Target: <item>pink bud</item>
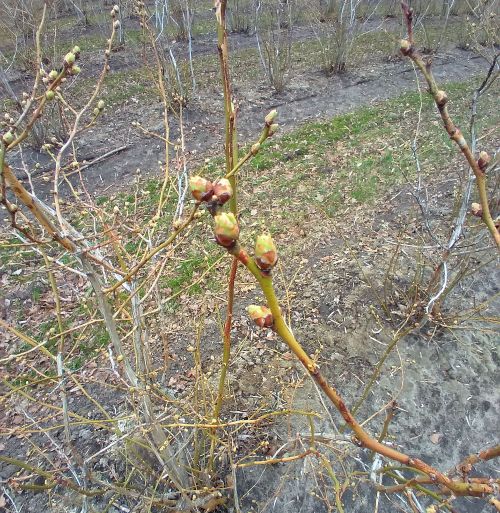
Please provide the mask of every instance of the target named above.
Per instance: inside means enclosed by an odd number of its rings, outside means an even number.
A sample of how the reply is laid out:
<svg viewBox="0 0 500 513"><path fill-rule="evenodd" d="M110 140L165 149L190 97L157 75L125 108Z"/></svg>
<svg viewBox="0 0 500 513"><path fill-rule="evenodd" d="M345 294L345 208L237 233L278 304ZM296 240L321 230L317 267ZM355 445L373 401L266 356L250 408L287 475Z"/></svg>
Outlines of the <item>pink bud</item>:
<svg viewBox="0 0 500 513"><path fill-rule="evenodd" d="M482 217L483 213L483 210L480 204L478 203L473 203L471 204L471 208L470 210L471 214L477 217Z"/></svg>
<svg viewBox="0 0 500 513"><path fill-rule="evenodd" d="M219 204L222 205L224 204L232 197L233 193L232 187L229 180L225 178L221 178L214 183L213 189L213 193L216 197Z"/></svg>
<svg viewBox="0 0 500 513"><path fill-rule="evenodd" d="M405 39L402 39L400 42L400 50L403 55L408 55L411 48L411 42Z"/></svg>
<svg viewBox="0 0 500 513"><path fill-rule="evenodd" d="M442 90L438 90L435 96L435 100L438 106L443 106L447 103L448 99L446 92Z"/></svg>
<svg viewBox="0 0 500 513"><path fill-rule="evenodd" d="M255 259L258 266L261 270L266 271L270 271L275 265L278 259L276 246L271 236L270 235L262 234L257 237L255 247Z"/></svg>
<svg viewBox="0 0 500 513"><path fill-rule="evenodd" d="M235 244L239 237L239 227L236 219L233 213L222 213L214 216L215 226L214 231L217 242L223 247L230 248Z"/></svg>
<svg viewBox="0 0 500 513"><path fill-rule="evenodd" d="M193 196L197 201L206 201L210 200L213 194L213 184L208 180L202 177L198 176L192 176L189 180L190 189Z"/></svg>
<svg viewBox="0 0 500 513"><path fill-rule="evenodd" d="M267 327L271 327L273 324L273 317L270 309L264 306L252 305L247 307L247 312L252 320L261 328Z"/></svg>
<svg viewBox="0 0 500 513"><path fill-rule="evenodd" d="M491 159L490 155L486 152L485 151L481 151L479 155L478 164L479 168L483 171L485 171L487 167L491 160Z"/></svg>

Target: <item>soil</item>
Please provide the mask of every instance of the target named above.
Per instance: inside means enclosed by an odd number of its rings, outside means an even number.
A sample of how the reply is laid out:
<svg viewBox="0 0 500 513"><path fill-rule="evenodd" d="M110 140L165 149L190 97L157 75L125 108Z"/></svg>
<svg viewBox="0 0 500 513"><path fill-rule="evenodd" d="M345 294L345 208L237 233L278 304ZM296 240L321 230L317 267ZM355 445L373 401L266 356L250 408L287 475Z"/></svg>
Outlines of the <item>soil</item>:
<svg viewBox="0 0 500 513"><path fill-rule="evenodd" d="M343 218L317 229L314 217L282 238L292 248L276 278L281 297L288 297L293 330L309 354L315 354L323 372L351 405L359 398L395 332L411 314L404 292L411 283L415 257L408 239L386 284L388 264L398 243L401 230L420 232L415 207L406 191L391 191L373 206L353 204ZM499 332L488 319L498 317L500 270L492 262L483 271L463 280L448 300L443 317L414 328L390 354L357 416L371 433L380 433L389 401L397 400L397 414L390 424L387 442L448 472L467 455L498 443L498 420L500 411ZM322 452L327 453L340 484L348 487L341 496L345 513L411 511L403 494L378 495L366 475L353 476L352 472L370 472L374 456L352 444L349 433L338 433L342 423L335 411L325 405L314 386L273 332L263 332L251 325L243 309L257 294L241 272L234 327L235 348L229 376L231 394L223 412L226 419L244 418L254 411L287 408L316 412L315 439ZM273 94L267 85L256 86L244 77L235 77L235 94L238 101L241 142L251 142L259 132L265 112L278 108L280 128L285 132L311 119L324 119L415 89L415 74L407 62L380 59L364 68L334 78L311 72L295 74L283 95ZM127 149L84 171L84 180L89 190L97 196L131 186L136 167L153 176L163 149L131 128L130 121L139 121L147 130L161 131L161 110L157 104L136 105L132 100L106 115L100 129L89 131L78 141L80 158L89 160L124 144ZM309 456L295 462L238 469L235 486L242 512L304 513L336 511L333 485L319 459ZM293 415L255 430L249 428L238 432L235 460L255 449L258 458L296 454L310 447L310 424L302 415ZM193 168L206 157L219 154L222 143L220 95L213 89L199 92L186 111L185 130L190 164ZM161 330L170 339L173 358L168 371L175 379L161 381L164 389L180 398L189 385L193 359L185 340L192 341L194 311L179 319L174 317ZM126 412L129 400L117 389L120 383L101 354L85 367L89 393L117 414ZM435 76L440 81L462 80L485 70L485 61L459 49L450 49L434 58ZM15 509L7 497L0 512L81 511L84 507L74 494L51 498L45 494L15 492ZM205 318L203 371L215 370L220 353L220 339L217 308L209 308ZM96 453L114 439L108 432L87 427L75 429L73 442L83 457ZM452 204L452 194L440 197L441 183L432 183L431 222L439 223ZM23 458L32 446L30 440L12 435L0 440L1 455ZM117 453L105 452L92 469L101 475L123 476L124 468ZM2 432L20 423L29 402L22 401L0 414ZM484 513L492 509L479 499L457 499L453 504L460 513ZM98 416L94 404L75 392L69 407L83 416ZM8 295L10 304L31 306L33 283ZM49 438L36 434L36 441L56 462L60 457ZM0 464L0 484L5 487L18 470L14 465ZM111 505L109 512L148 510L124 500L121 510ZM23 156L28 161L48 165L44 156L33 152ZM485 464L477 469L482 475L496 476L497 467ZM495 256L484 252L475 258L476 267ZM43 175L37 177L35 187L48 195ZM50 433L59 445L65 437L62 428ZM93 503L94 511L103 511L107 501L98 499ZM221 472L227 480L230 473L228 462L221 462ZM424 509L431 502L420 494L416 499ZM65 284L77 296L79 282ZM0 356L7 354L7 343L0 347ZM473 309L490 299L478 314ZM174 120L172 140L178 136ZM9 320L13 310L1 314ZM291 280L289 270L298 271ZM230 504L226 511L237 511Z"/></svg>

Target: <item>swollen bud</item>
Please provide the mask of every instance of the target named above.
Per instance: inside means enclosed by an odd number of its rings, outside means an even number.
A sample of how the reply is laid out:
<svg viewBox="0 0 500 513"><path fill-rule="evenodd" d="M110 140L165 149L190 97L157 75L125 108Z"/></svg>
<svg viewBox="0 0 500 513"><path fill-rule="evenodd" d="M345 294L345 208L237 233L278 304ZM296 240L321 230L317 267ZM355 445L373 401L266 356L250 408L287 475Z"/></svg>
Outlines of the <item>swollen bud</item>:
<svg viewBox="0 0 500 513"><path fill-rule="evenodd" d="M47 100L50 101L54 99L55 95L54 91L50 90L48 90L45 94Z"/></svg>
<svg viewBox="0 0 500 513"><path fill-rule="evenodd" d="M278 115L277 110L273 110L267 114L265 118L265 124L269 126L271 126Z"/></svg>
<svg viewBox="0 0 500 513"><path fill-rule="evenodd" d="M438 90L435 96L435 100L438 106L443 106L447 103L448 99L446 92L442 90Z"/></svg>
<svg viewBox="0 0 500 513"><path fill-rule="evenodd" d="M99 100L97 106L97 107L99 110L103 110L105 106L105 104L104 100Z"/></svg>
<svg viewBox="0 0 500 513"><path fill-rule="evenodd" d="M71 73L74 75L76 75L80 73L81 72L81 68L77 65L73 65L71 69Z"/></svg>
<svg viewBox="0 0 500 513"><path fill-rule="evenodd" d="M75 46L72 50L72 53L76 54L74 55L76 56L80 54L81 50L79 46Z"/></svg>
<svg viewBox="0 0 500 513"><path fill-rule="evenodd" d="M408 55L411 48L411 42L405 39L402 39L400 42L400 50L403 55Z"/></svg>
<svg viewBox="0 0 500 513"><path fill-rule="evenodd" d="M257 237L255 247L255 258L257 266L263 271L268 272L276 265L278 257L277 254L277 250L274 241L270 235L262 234Z"/></svg>
<svg viewBox="0 0 500 513"><path fill-rule="evenodd" d="M100 113L100 111L97 107L93 109L93 112L94 116L98 116Z"/></svg>
<svg viewBox="0 0 500 513"><path fill-rule="evenodd" d="M59 73L55 70L51 70L48 76L51 81L55 80L57 78L58 74Z"/></svg>
<svg viewBox="0 0 500 513"><path fill-rule="evenodd" d="M224 247L229 248L234 246L239 237L239 227L236 218L233 213L222 213L214 216L215 224L214 232L217 243Z"/></svg>
<svg viewBox="0 0 500 513"><path fill-rule="evenodd" d="M270 309L264 306L251 305L247 307L247 312L252 320L261 328L267 327L271 327L273 324L273 317Z"/></svg>
<svg viewBox="0 0 500 513"><path fill-rule="evenodd" d="M222 205L224 204L232 197L233 193L232 187L229 180L225 178L221 178L214 183L213 190L213 195L215 195L219 204Z"/></svg>
<svg viewBox="0 0 500 513"><path fill-rule="evenodd" d="M193 196L197 201L206 201L210 200L213 194L213 184L208 180L202 177L198 176L192 176L189 180L190 189Z"/></svg>
<svg viewBox="0 0 500 513"><path fill-rule="evenodd" d="M8 145L12 143L14 140L14 134L10 131L9 131L5 133L2 138L4 143Z"/></svg>
<svg viewBox="0 0 500 513"><path fill-rule="evenodd" d="M490 155L486 152L485 151L481 151L479 155L478 164L479 168L483 171L485 171L487 167L491 160L491 159Z"/></svg>

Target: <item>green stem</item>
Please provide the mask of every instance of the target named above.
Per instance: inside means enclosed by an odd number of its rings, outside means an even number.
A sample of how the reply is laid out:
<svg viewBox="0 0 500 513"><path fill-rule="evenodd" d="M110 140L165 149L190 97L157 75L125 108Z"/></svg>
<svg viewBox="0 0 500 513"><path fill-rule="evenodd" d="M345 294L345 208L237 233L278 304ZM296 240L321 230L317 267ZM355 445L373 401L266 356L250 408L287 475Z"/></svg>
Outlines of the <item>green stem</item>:
<svg viewBox="0 0 500 513"><path fill-rule="evenodd" d="M482 496L492 494L494 489L490 484L480 483L471 483L453 480L421 460L413 458L382 443L370 436L356 420L335 388L329 385L317 365L305 351L296 339L285 322L273 287L271 274L260 271L255 261L237 244L228 251L238 258L256 278L267 300L267 304L273 315L274 329L291 350L298 358L314 380L337 409L349 427L354 433L360 445L366 448L424 473L431 477L432 481L449 489L458 495Z"/></svg>
<svg viewBox="0 0 500 513"><path fill-rule="evenodd" d="M500 248L500 233L496 226L491 214L488 201L486 173L481 169L468 144L461 132L454 124L449 114L447 106L447 99L442 97L431 69L429 63L426 63L414 45L412 20L413 20L413 11L404 3L403 10L407 25L409 48L402 48L403 55L409 57L419 69L427 82L429 88L429 92L433 98L443 121L444 127L450 137L458 146L472 170L476 178L476 186L478 191L482 212L482 219L490 232L498 250Z"/></svg>
<svg viewBox="0 0 500 513"><path fill-rule="evenodd" d="M254 150L255 144L236 165L227 173L225 177L229 179L230 181L243 165L254 156L257 154L258 150ZM270 126L266 124L260 137L256 144L262 144L269 136Z"/></svg>

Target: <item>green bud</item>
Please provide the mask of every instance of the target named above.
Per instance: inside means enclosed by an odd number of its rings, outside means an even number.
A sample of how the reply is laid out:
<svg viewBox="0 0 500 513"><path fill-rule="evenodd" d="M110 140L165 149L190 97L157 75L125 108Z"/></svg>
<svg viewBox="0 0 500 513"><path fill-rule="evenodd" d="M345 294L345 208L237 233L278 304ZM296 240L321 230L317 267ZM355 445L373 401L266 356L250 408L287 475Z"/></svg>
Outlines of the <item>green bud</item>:
<svg viewBox="0 0 500 513"><path fill-rule="evenodd" d="M272 110L266 115L265 120L266 125L271 126L278 115L277 110Z"/></svg>
<svg viewBox="0 0 500 513"><path fill-rule="evenodd" d="M255 259L258 267L263 271L269 272L276 264L278 259L276 246L271 236L266 234L262 234L257 237L255 247Z"/></svg>
<svg viewBox="0 0 500 513"><path fill-rule="evenodd" d="M214 232L217 241L222 247L231 248L239 238L239 227L236 219L233 213L222 213L214 216L215 224Z"/></svg>
<svg viewBox="0 0 500 513"><path fill-rule="evenodd" d="M213 184L208 180L202 177L198 176L192 176L189 180L190 189L193 196L197 201L207 201L211 199L213 195Z"/></svg>
<svg viewBox="0 0 500 513"><path fill-rule="evenodd" d="M71 69L71 73L74 75L76 75L80 73L81 72L81 68L77 65L73 65Z"/></svg>
<svg viewBox="0 0 500 513"><path fill-rule="evenodd" d="M97 106L97 107L99 110L103 110L105 106L105 104L104 100L99 100Z"/></svg>
<svg viewBox="0 0 500 513"><path fill-rule="evenodd" d="M70 52L65 56L64 60L67 65L71 65L74 64L76 57L74 53Z"/></svg>
<svg viewBox="0 0 500 513"><path fill-rule="evenodd" d="M252 145L251 149L251 153L252 155L256 155L259 151L261 146L262 145L258 142L253 145Z"/></svg>
<svg viewBox="0 0 500 513"><path fill-rule="evenodd" d="M55 70L51 70L48 76L51 81L55 80L57 78L58 74L59 73Z"/></svg>
<svg viewBox="0 0 500 513"><path fill-rule="evenodd" d="M81 51L80 47L78 46L74 46L76 47L73 47L72 51L75 55L80 53Z"/></svg>
<svg viewBox="0 0 500 513"><path fill-rule="evenodd" d="M261 328L267 327L271 327L273 324L273 317L270 309L264 306L252 305L247 307L247 312L252 320Z"/></svg>
<svg viewBox="0 0 500 513"><path fill-rule="evenodd" d="M221 205L225 204L228 200L232 197L233 193L232 187L228 179L222 178L214 182L213 193L217 198L218 203Z"/></svg>
<svg viewBox="0 0 500 513"><path fill-rule="evenodd" d="M100 111L97 107L93 109L93 112L94 116L98 116L99 115L101 111Z"/></svg>
<svg viewBox="0 0 500 513"><path fill-rule="evenodd" d="M50 90L48 90L45 94L47 100L50 101L54 99L55 95L54 91Z"/></svg>
<svg viewBox="0 0 500 513"><path fill-rule="evenodd" d="M8 145L12 143L14 140L14 135L10 130L3 135L3 142Z"/></svg>

